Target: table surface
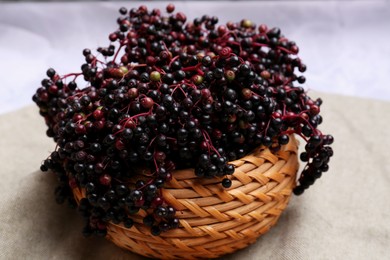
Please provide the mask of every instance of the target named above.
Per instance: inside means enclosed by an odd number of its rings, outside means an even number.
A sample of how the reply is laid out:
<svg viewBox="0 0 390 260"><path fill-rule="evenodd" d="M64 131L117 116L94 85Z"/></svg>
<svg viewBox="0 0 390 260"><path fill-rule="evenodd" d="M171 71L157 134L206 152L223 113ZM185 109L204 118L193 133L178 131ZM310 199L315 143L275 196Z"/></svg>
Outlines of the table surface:
<svg viewBox="0 0 390 260"><path fill-rule="evenodd" d="M176 9L185 12L191 20L204 14L215 15L220 18L220 22L239 21L243 18L249 18L258 24L265 23L271 27L276 26L280 27L286 36L296 41L300 47L300 57L308 65L306 88L327 92L386 100L390 100L390 89L387 84L390 71L390 1L378 1L233 1L229 2L219 1L194 1L175 2ZM128 2L106 2L30 3L0 3L0 113L10 111L31 103L31 97L43 77L47 68L52 67L62 74L79 71L83 61L82 50L87 47L93 49L108 43L107 35L116 28L115 20L118 15L117 11L122 4L129 6ZM158 1L147 4L152 7L164 8L167 3ZM132 2L131 6L139 6L141 2Z"/></svg>
<svg viewBox="0 0 390 260"><path fill-rule="evenodd" d="M250 260L273 259L278 260L327 259L390 259L390 206L389 202L390 192L390 155L388 151L390 144L389 123L383 119L383 111L390 111L390 102L386 102L313 92L312 97L321 96L325 101L322 107L324 122L320 129L326 133L332 133L336 139L333 147L335 154L330 163L330 170L301 196L293 196L290 203L275 227L249 247L234 254L220 258L226 260L246 259ZM111 259L145 259L118 248L102 238L84 238L81 233L83 222L77 211L55 204L53 193L56 183L54 176L39 171L40 162L50 154L56 145L45 134L45 125L35 106L29 106L20 110L0 115L0 238L0 259L84 259L104 260Z"/></svg>
<svg viewBox="0 0 390 260"><path fill-rule="evenodd" d="M297 41L301 49L300 56L308 66L306 86L314 91L309 92L314 98L321 96L324 100L322 111L324 122L321 128L323 132L333 134L336 141L334 145L335 155L332 159L330 171L302 196L294 197L276 226L253 245L223 259L344 259L388 259L390 255L390 206L389 202L390 192L390 156L388 150L390 143L389 124L384 115L390 108L390 91L387 85L390 72L390 1L306 1L248 2L203 2L176 2L177 9L187 13L191 19L206 13L219 16L222 23L230 20L237 21L245 17L257 22L281 27L286 36ZM31 97L48 67L53 67L64 73L78 70L83 60L81 53L82 48L107 44L107 34L115 27L116 11L123 4L114 2L78 3L0 3L0 116L0 259L142 259L99 238L84 239L80 233L82 222L79 216L73 210L56 205L52 196L55 180L38 171L40 162L49 155L55 146L45 135L45 125L36 107L32 105ZM149 6L164 7L163 2L150 2Z"/></svg>

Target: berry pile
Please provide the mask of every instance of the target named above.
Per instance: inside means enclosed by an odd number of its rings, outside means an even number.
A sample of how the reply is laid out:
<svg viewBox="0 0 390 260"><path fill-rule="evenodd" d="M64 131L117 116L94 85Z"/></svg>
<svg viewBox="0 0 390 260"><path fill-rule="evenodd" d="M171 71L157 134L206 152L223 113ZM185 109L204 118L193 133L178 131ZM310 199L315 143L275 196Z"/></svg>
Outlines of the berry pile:
<svg viewBox="0 0 390 260"><path fill-rule="evenodd" d="M232 184L228 176L234 173L234 166L227 162L243 157L261 144L275 152L289 142L289 135L297 134L307 142L300 159L307 163L293 192L299 195L327 170L329 159L334 153L329 145L333 142L332 136L323 134L316 128L323 121L320 112L321 99L312 100L299 84L305 83L305 77L294 72L305 72L306 67L296 55L299 49L295 43L283 36L278 28L269 29L266 25L257 26L249 20L217 26L218 18L205 16L186 23L186 16L180 12L174 13L175 6L169 4L166 9L168 15L164 16L156 9L150 11L144 6L128 11L125 7L119 10L121 15L117 21L119 28L109 35L110 46L98 48L94 55L88 48L83 51L86 63L81 66L82 72L61 76L53 69L47 69L47 76L33 98L48 126L47 135L55 140L57 147L40 167L44 171L51 170L57 174L60 183L55 192L59 204L67 200L76 207L71 190L77 187L85 189L86 198L81 200L78 208L87 221L84 233L106 235L106 222L121 223L127 227L132 227L134 220L131 216L142 209L149 213L143 220L145 225L150 226L153 236L178 226L175 209L166 203L161 195L161 189L172 177L173 169L189 167L194 168L196 176L205 178L222 177L221 185L228 189ZM76 79L81 76L85 79L86 87L78 88ZM139 169L143 169L143 179L138 176Z"/></svg>

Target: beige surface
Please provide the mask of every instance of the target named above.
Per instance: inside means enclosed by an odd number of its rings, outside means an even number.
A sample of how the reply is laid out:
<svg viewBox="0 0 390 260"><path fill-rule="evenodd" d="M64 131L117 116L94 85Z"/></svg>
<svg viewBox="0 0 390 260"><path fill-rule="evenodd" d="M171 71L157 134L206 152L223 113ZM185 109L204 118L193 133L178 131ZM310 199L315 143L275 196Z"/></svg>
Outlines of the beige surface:
<svg viewBox="0 0 390 260"><path fill-rule="evenodd" d="M321 128L326 133L332 133L336 141L334 145L335 155L332 159L329 172L301 197L294 197L279 222L270 232L259 239L255 244L224 259L315 259L390 259L390 154L388 150L390 146L389 121L390 103L338 96L321 94L325 102L322 108L324 123ZM55 181L53 177L38 171L41 162L54 147L52 141L45 137L45 126L35 107L29 107L0 117L0 259L143 259L114 246L102 238L92 238L86 239L81 235L82 221L77 212L55 203L53 193ZM319 93L309 93L313 97L317 97Z"/></svg>

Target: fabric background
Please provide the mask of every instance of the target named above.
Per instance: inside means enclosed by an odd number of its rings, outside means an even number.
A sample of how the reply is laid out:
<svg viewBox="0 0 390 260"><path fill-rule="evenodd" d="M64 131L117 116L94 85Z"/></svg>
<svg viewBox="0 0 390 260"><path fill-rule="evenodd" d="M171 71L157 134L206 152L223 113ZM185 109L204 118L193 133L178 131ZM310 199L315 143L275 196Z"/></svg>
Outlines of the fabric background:
<svg viewBox="0 0 390 260"><path fill-rule="evenodd" d="M390 141L388 117L390 110L390 103L314 92L309 92L313 98L321 96L325 102L321 109L325 121L320 129L325 133L332 133L335 138L334 149L335 155L331 160L330 169L314 186L298 197L294 196L276 226L254 244L243 250L222 259L390 259L390 177L389 154ZM64 205L60 206L55 203L53 194L56 180L52 175L38 171L41 162L56 146L45 134L46 127L36 107L30 106L0 117L0 259L145 259L118 248L103 238L84 238L81 233L82 221L77 212Z"/></svg>
<svg viewBox="0 0 390 260"><path fill-rule="evenodd" d="M218 16L221 24L231 21L240 21L244 18L250 19L257 24L265 23L270 27L280 27L283 34L291 40L296 41L300 49L299 56L308 67L305 85L314 90L352 96L366 97L390 101L390 89L388 85L390 70L390 0L295 0L241 1L205 1L174 1L177 10L185 13L190 21L205 14ZM108 46L107 35L116 29L117 10L122 6L130 8L145 4L150 8L165 9L167 1L86 1L48 2L44 1L8 2L4 3L0 1L0 76L1 80L0 93L0 113L9 112L31 103L31 94L37 87L47 69L52 66L60 75L79 71L85 57L81 54L83 48L95 49L99 46Z"/></svg>

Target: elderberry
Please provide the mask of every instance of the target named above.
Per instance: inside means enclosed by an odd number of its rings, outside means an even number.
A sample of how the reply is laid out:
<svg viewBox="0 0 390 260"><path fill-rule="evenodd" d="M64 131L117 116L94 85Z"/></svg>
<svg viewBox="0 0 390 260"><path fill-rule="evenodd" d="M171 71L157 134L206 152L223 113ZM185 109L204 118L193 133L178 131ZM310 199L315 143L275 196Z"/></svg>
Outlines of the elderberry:
<svg viewBox="0 0 390 260"><path fill-rule="evenodd" d="M217 26L218 18L205 15L187 24L185 14L175 11L174 5L168 4L166 16L156 9L150 10L145 6L128 10L124 8L119 9L118 28L109 34L109 43L97 49L99 56L88 49L82 51L85 60L80 72L61 76L50 67L33 97L48 127L47 134L57 143L57 149L41 165L41 171L53 171L59 179L59 186L55 192L57 202L74 204L72 189L77 188L86 189L86 198L79 204L79 210L88 222L83 231L85 235L97 234L105 236L107 232L105 225L110 221L130 228L134 223L133 215L143 209L149 214L142 220L154 235L179 226L180 222L175 216L176 211L163 197L161 191L174 175L174 169L194 168L196 177L203 178L222 177L221 187L230 188L233 182L225 176L234 174L235 167L229 161L241 158L260 146L267 147L274 152L290 142L290 134L296 134L308 141L300 157L306 164L294 190L294 194L301 194L328 170L333 151L330 146L334 141L332 135L324 135L318 128L323 119L319 114L322 99L312 100L301 86L307 80L302 74L307 68L297 55L299 51L298 45L284 36L279 28L269 28L265 25L257 26L248 19ZM136 179L140 168L145 174L145 180ZM76 78L84 77L85 84L76 85Z"/></svg>

